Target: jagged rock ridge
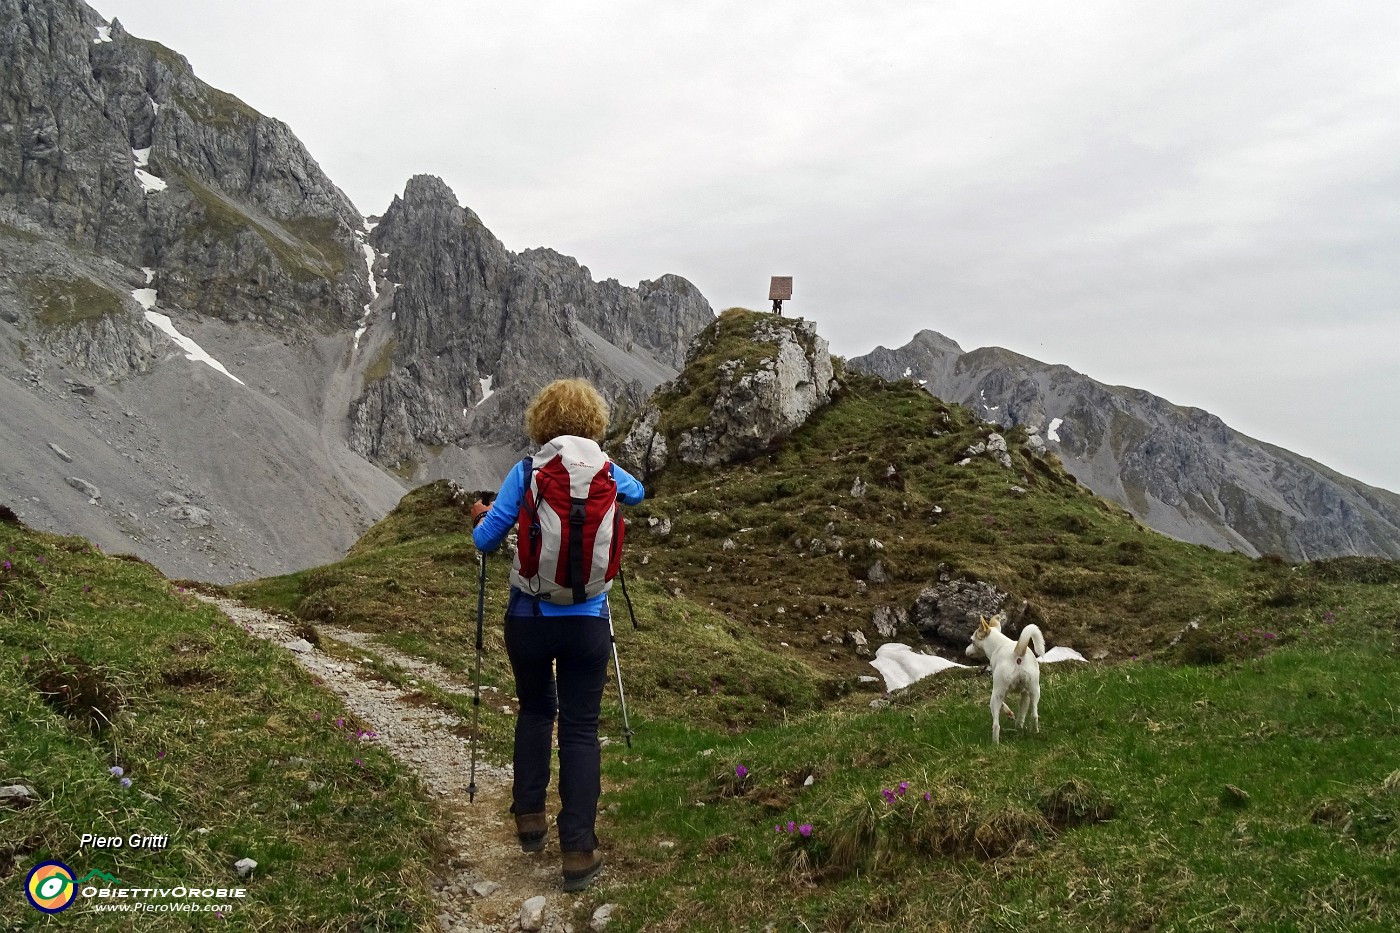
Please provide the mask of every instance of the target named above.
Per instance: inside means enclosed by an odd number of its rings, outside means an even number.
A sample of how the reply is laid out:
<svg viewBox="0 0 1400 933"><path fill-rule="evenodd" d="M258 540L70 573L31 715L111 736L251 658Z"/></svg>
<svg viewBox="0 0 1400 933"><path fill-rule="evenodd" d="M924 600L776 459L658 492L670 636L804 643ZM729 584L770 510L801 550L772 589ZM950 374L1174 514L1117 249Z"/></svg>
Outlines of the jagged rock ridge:
<svg viewBox="0 0 1400 933"><path fill-rule="evenodd" d="M638 408L656 384L675 376L687 341L714 318L709 305L691 283L673 274L629 288L612 279L595 283L586 267L548 248L511 253L438 177L416 175L371 232L370 242L384 256L384 273L393 292L379 360L351 409L351 444L356 450L380 462L401 463L425 458L425 451L449 445L523 445L521 416L530 398L547 382L565 376L584 376L621 407Z"/></svg>
<svg viewBox="0 0 1400 933"><path fill-rule="evenodd" d="M965 352L948 337L926 330L901 349L880 348L849 361L852 368L889 379L916 379L938 397L970 406L989 421L1032 427L1077 479L1098 494L1119 502L1150 527L1180 539L1251 554L1274 553L1297 560L1354 555L1400 557L1400 496L1354 481L1303 457L1243 435L1202 409L1179 407L1144 390L1107 386L1061 365L1046 364L997 347Z"/></svg>

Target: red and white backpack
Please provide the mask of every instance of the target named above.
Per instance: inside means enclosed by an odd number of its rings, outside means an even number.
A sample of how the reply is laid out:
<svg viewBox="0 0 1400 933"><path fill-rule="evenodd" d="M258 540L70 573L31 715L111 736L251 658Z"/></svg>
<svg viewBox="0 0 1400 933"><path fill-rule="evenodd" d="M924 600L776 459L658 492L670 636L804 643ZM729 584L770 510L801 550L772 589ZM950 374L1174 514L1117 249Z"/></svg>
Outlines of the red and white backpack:
<svg viewBox="0 0 1400 933"><path fill-rule="evenodd" d="M610 460L594 440L565 435L548 442L534 457L524 460L527 480L518 518L518 542L510 582L523 591L559 605L573 605L607 591L619 570L624 531Z"/></svg>

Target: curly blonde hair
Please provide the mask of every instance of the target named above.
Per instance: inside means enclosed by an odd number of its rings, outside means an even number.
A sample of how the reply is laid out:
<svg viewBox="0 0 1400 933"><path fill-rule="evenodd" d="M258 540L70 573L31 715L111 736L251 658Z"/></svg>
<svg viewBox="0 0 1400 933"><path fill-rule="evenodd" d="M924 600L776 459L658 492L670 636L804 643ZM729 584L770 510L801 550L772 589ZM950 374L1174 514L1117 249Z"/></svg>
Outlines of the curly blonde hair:
<svg viewBox="0 0 1400 933"><path fill-rule="evenodd" d="M526 434L537 444L542 445L561 435L571 435L601 441L606 431L609 418L609 407L598 391L587 380L574 378L554 381L539 392L526 409L524 420Z"/></svg>

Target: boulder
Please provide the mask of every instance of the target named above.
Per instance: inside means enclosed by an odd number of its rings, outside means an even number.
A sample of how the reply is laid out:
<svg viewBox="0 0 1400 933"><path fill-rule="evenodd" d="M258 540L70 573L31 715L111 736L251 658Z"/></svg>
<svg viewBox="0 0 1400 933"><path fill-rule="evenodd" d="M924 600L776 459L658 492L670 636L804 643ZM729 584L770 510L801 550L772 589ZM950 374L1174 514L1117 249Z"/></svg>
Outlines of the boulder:
<svg viewBox="0 0 1400 933"><path fill-rule="evenodd" d="M1008 598L1008 594L985 582L960 579L946 579L929 585L920 592L909 612L910 621L924 637L953 649L965 648L977 626L979 616L991 616L1002 610Z"/></svg>
<svg viewBox="0 0 1400 933"><path fill-rule="evenodd" d="M101 492L95 485L84 479L77 477L66 477L65 480L68 485L84 494L91 500L95 500L101 497Z"/></svg>

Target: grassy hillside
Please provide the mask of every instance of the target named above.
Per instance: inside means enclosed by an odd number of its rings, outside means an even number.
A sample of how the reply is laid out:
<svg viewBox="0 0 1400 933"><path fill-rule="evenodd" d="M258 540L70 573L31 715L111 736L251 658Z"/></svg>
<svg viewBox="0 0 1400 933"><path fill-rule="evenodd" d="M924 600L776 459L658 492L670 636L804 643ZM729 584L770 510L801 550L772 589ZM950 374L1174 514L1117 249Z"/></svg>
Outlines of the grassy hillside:
<svg viewBox="0 0 1400 933"><path fill-rule="evenodd" d="M651 481L648 501L630 511L626 566L636 629L618 587L611 599L635 743L626 749L614 685L606 693L602 834L611 870L575 904L576 929L599 903L618 904L610 930L1389 930L1400 928L1400 710L1390 698L1400 673L1400 563L1349 559L1302 565L1246 558L1167 540L1077 485L1051 457L1035 458L1007 431L1012 468L965 452L994 429L908 385L847 375L835 401L766 457L710 471L673 466ZM433 847L421 798L375 750L352 747L310 716L329 707L299 672L144 567L92 554L82 543L5 528L6 542L25 558L5 581L4 702L0 778L45 783L44 805L2 815L24 828L0 868L8 890L25 860L73 846L72 833L118 805L136 806L147 824L185 827L181 863L94 861L110 870L224 873L244 853L272 865L259 910L309 911L326 928L393 928L419 921ZM478 578L460 492L442 482L414 490L339 563L233 588L241 599L321 625L345 625L471 677ZM939 576L986 581L1007 592L1049 636L1100 661L1045 666L1041 734L1004 727L1001 746L990 744L989 679L981 669L939 674L889 698L861 678L875 672L839 635L861 629L877 645L871 619L877 608L904 609ZM59 662L72 653L100 669L137 714L97 732L46 705L31 667L36 656ZM511 689L500 633L508 561L499 553L487 562L483 683ZM506 760L513 719L487 703L480 733L489 758ZM162 802L118 796L107 767L125 764ZM420 685L423 699L471 715L470 697ZM289 879L291 858L331 886Z"/></svg>
<svg viewBox="0 0 1400 933"><path fill-rule="evenodd" d="M606 747L603 832L613 870L591 900L619 903L612 930L997 930L1001 929L1386 930L1400 927L1398 709L1387 699L1400 672L1400 564L1348 559L1305 565L1245 558L1163 538L1077 485L1052 458L1035 459L1009 431L1012 469L964 452L994 429L913 387L848 375L838 399L768 457L711 471L672 466L652 482L647 503L631 510L626 567L640 629L632 629L618 588L612 602L636 747ZM392 645L468 671L475 622L476 570L459 503L445 484L417 489L340 564L237 588L241 597L305 617L373 631ZM945 672L880 703L879 688L858 681L874 669L826 633L862 629L877 644L869 619L879 606L904 608L939 574L988 581L1024 602L1054 644L1070 644L1103 661L1045 667L1042 734L1025 736L1009 725L992 747L984 672ZM499 632L507 564L500 554L488 561L486 682L510 688ZM505 755L510 719L484 715L488 747ZM622 726L612 686L605 701L604 731L616 739ZM466 713L470 698L434 697Z"/></svg>
<svg viewBox="0 0 1400 933"><path fill-rule="evenodd" d="M428 898L421 883L436 863L435 834L421 790L380 748L354 740L358 725L282 651L259 641L145 563L103 555L82 540L42 534L0 521L0 785L25 784L37 798L26 806L0 806L0 929L44 925L21 893L29 868L50 858L63 861L78 874L102 871L133 887L180 884L247 888L225 928L348 930L416 930L427 921ZM105 836L165 835L166 849L79 847L82 833ZM51 921L67 930L134 929L138 926L74 909ZM139 929L191 929L188 915L143 915ZM240 881L233 865L245 857L259 863L251 878Z"/></svg>

